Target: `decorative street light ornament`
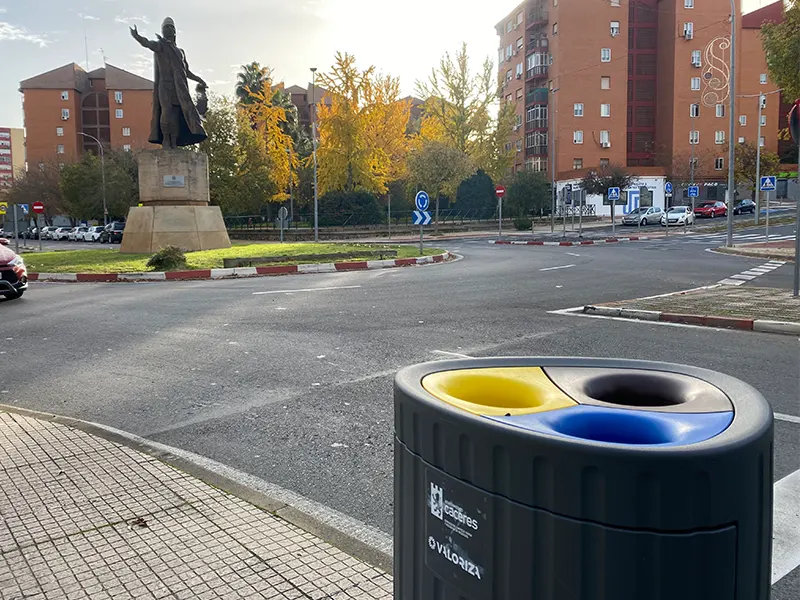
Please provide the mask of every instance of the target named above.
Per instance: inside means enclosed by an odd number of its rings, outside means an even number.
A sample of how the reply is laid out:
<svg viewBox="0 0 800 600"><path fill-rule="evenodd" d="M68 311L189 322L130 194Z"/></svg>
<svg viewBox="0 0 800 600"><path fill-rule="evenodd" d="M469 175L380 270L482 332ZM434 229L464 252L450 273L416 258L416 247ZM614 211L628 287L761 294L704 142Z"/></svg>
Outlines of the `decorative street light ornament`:
<svg viewBox="0 0 800 600"><path fill-rule="evenodd" d="M792 139L796 144L799 143L800 137L800 98L794 102L789 113L789 127Z"/></svg>

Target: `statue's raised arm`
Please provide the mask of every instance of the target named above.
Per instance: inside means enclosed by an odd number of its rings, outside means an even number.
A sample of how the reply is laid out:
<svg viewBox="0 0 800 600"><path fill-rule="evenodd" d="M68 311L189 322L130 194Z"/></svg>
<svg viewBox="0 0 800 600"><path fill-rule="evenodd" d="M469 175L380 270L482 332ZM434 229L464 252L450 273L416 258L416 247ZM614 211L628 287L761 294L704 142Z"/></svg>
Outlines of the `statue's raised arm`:
<svg viewBox="0 0 800 600"><path fill-rule="evenodd" d="M157 41L152 41L139 34L136 25L133 25L130 29L131 36L142 46L156 52L159 50L159 45Z"/></svg>

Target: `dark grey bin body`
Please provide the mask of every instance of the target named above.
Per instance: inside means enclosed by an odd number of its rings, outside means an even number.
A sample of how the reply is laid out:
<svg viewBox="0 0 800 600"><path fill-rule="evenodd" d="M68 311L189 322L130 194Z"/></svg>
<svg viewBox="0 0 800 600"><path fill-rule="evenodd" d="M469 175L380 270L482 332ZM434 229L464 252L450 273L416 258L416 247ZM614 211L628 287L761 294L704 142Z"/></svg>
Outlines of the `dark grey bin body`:
<svg viewBox="0 0 800 600"><path fill-rule="evenodd" d="M400 600L768 600L770 591L772 480L772 413L763 398L751 387L735 379L711 371L661 363L593 359L511 358L431 363L402 370L395 381L395 599ZM655 447L601 443L535 433L488 420L440 401L422 389L421 380L431 373L450 370L516 366L619 368L681 373L707 381L726 393L736 413L730 426L721 434L702 442L683 446ZM455 536L434 513L434 505L449 511L460 523L461 532Z"/></svg>

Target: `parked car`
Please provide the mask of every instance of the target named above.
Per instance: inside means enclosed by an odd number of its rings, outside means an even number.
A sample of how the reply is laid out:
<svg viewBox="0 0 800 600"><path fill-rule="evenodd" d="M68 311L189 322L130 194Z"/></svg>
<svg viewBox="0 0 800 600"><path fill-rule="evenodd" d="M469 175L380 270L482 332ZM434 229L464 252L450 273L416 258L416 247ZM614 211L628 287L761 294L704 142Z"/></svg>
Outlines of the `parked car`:
<svg viewBox="0 0 800 600"><path fill-rule="evenodd" d="M68 240L69 233L72 231L73 227L59 227L54 230L51 234L51 239L57 241Z"/></svg>
<svg viewBox="0 0 800 600"><path fill-rule="evenodd" d="M125 227L125 223L116 221L111 223L105 227L100 236L100 243L121 243Z"/></svg>
<svg viewBox="0 0 800 600"><path fill-rule="evenodd" d="M41 239L43 240L47 240L52 239L52 234L57 228L58 227L51 226L47 226L42 228L41 233Z"/></svg>
<svg viewBox="0 0 800 600"><path fill-rule="evenodd" d="M690 207L682 206L677 206L675 207L671 207L668 212L661 217L661 226L666 227L667 225L667 219L669 219L669 226L684 226L694 224L695 220L695 216Z"/></svg>
<svg viewBox="0 0 800 600"><path fill-rule="evenodd" d="M83 237L83 240L87 242L98 242L101 234L105 228L104 226L93 226L88 228Z"/></svg>
<svg viewBox="0 0 800 600"><path fill-rule="evenodd" d="M735 205L733 211L734 215L747 213L754 214L756 209L755 201L748 199L744 199Z"/></svg>
<svg viewBox="0 0 800 600"><path fill-rule="evenodd" d="M38 227L29 227L20 233L22 238L29 239L39 239L39 231Z"/></svg>
<svg viewBox="0 0 800 600"><path fill-rule="evenodd" d="M727 216L727 207L725 203L720 201L709 201L703 203L695 209L695 215L698 217L714 218L718 216Z"/></svg>
<svg viewBox="0 0 800 600"><path fill-rule="evenodd" d="M23 259L8 247L9 240L5 238L0 238L0 294L8 299L13 299L21 297L27 289L28 285L28 277L26 268Z"/></svg>
<svg viewBox="0 0 800 600"><path fill-rule="evenodd" d="M82 226L76 227L72 229L68 235L68 241L83 241L84 235L87 231L89 227Z"/></svg>
<svg viewBox="0 0 800 600"><path fill-rule="evenodd" d="M622 218L622 225L640 225L644 226L651 222L653 224L658 223L663 214L661 207L639 207L630 212Z"/></svg>

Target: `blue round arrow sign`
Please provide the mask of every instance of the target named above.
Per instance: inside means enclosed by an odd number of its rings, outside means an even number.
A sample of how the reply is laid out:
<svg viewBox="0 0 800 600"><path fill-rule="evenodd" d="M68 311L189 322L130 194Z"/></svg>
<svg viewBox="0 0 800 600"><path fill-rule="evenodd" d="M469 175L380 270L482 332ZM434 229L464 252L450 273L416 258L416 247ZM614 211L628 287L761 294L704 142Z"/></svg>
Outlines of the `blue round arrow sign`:
<svg viewBox="0 0 800 600"><path fill-rule="evenodd" d="M416 195L415 202L417 210L422 211L427 211L430 204L430 200L427 192L423 191L419 191Z"/></svg>

